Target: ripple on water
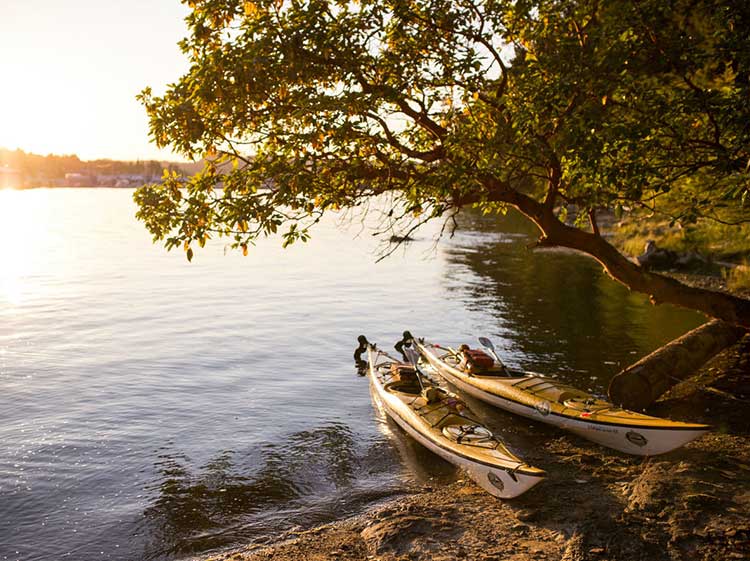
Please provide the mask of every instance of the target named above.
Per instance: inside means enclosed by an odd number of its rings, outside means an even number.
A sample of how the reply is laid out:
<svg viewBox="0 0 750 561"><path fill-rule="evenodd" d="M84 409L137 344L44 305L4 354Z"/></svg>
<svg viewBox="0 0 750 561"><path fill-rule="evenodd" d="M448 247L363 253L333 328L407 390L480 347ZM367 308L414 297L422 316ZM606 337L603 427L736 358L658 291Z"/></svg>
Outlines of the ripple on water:
<svg viewBox="0 0 750 561"><path fill-rule="evenodd" d="M475 341L477 335L491 336L509 364L552 373L602 392L618 368L701 321L694 315L654 307L602 277L600 269L576 256L558 254L542 256L524 249L534 232L509 215L501 223L467 214L456 237L434 250L430 232L377 265L371 238L324 223L310 244L283 252L277 240L258 243L247 258L223 251L222 241L211 242L189 265L182 254L163 252L135 220L130 190L59 190L18 193L13 212L25 224L44 216L46 228L0 240L6 255L19 257L17 264L5 260L0 287L0 525L0 559L47 561L51 559L173 559L247 541L270 541L288 530L332 520L421 481L448 481L456 475L452 467L417 445L372 405L367 380L357 376L351 359L357 336L363 333L383 347L390 347L405 329L449 345ZM538 444L545 433L472 401L472 406L519 451Z"/></svg>

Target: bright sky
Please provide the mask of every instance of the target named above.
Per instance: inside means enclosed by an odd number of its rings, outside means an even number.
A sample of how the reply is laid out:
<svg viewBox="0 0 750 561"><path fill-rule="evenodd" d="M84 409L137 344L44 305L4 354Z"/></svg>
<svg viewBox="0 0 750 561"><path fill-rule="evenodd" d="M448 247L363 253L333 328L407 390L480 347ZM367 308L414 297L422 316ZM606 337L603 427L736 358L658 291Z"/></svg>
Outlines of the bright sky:
<svg viewBox="0 0 750 561"><path fill-rule="evenodd" d="M187 62L176 43L187 34L184 21L189 9L175 0L0 0L0 147L42 154L76 154L83 159L108 158L127 160L144 159L176 159L169 151L158 151L148 138L148 120L144 109L134 98L146 85L160 93L187 69Z"/></svg>

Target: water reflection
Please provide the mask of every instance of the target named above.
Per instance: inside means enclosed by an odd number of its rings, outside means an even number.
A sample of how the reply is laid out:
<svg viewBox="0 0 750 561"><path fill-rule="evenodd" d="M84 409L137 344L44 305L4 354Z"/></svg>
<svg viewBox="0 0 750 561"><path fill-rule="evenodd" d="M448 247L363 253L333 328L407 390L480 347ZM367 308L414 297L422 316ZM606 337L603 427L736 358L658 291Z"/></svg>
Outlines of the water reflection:
<svg viewBox="0 0 750 561"><path fill-rule="evenodd" d="M129 190L56 190L17 193L12 214L46 221L44 229L18 230L0 244L8 266L0 271L0 408L3 412L0 438L7 453L0 458L0 559L35 561L106 558L115 560L180 558L220 546L272 539L288 528L335 520L440 469L437 460L385 420L395 439L377 429L364 380L352 373L352 349L360 332L390 348L404 328L449 344L452 337L491 336L511 363L549 372L561 367L598 373L606 361L630 360L629 352L642 353L687 327L673 311L652 307L602 276L593 262L564 255L541 256L524 250L535 234L521 220L471 218L452 240L433 250L432 231L376 266L370 236L346 235L326 221L307 246L282 250L278 241L259 244L248 257L223 253L222 242L211 243L191 265L180 252L165 254L136 220ZM523 452L526 445L518 420L489 410L485 418ZM528 429L534 435L546 435L539 426Z"/></svg>
<svg viewBox="0 0 750 561"><path fill-rule="evenodd" d="M397 452L400 460L409 475L418 483L423 483L431 481L449 482L455 480L459 472L457 468L420 444L403 430L386 412L382 402L377 395L376 391L371 382L370 387L373 406L377 416L378 428Z"/></svg>
<svg viewBox="0 0 750 561"><path fill-rule="evenodd" d="M384 454L378 443L368 443L366 447L377 450L359 450L352 432L346 425L336 423L314 429L295 433L282 441L268 442L243 452L224 451L199 468L191 468L190 458L178 453L161 453L156 464L159 480L150 490L155 496L145 513L140 531L146 539L144 559L156 559L208 551L242 541L253 541L256 537L268 540L294 527L307 527L339 516L378 496L395 492L395 487L361 488L357 478L364 465L373 470L372 456ZM391 472L395 458L391 457L382 467Z"/></svg>
<svg viewBox="0 0 750 561"><path fill-rule="evenodd" d="M700 314L668 306L652 307L644 295L632 293L605 275L598 263L585 256L561 251L529 251L528 246L538 235L534 226L516 212L503 217L485 217L471 214L465 217L461 232L447 254L448 264L446 279L450 291L465 302L468 308L489 314L485 334L495 337L500 351L510 364L547 373L557 373L584 388L603 393L612 375L645 354L705 321Z"/></svg>
<svg viewBox="0 0 750 561"><path fill-rule="evenodd" d="M0 189L0 268L0 304L8 304L12 310L20 305L29 289L29 284L34 284L39 271L43 269L43 263L37 258L42 247L51 240L48 232L50 209L47 190L35 190L32 194L11 189ZM23 244L17 242L24 239Z"/></svg>

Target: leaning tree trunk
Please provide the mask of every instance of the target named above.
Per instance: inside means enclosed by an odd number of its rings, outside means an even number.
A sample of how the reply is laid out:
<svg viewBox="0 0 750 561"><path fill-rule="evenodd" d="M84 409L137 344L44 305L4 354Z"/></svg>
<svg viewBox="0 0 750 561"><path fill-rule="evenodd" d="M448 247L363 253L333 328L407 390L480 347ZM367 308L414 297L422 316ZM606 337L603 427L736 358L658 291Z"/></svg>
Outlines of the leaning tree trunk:
<svg viewBox="0 0 750 561"><path fill-rule="evenodd" d="M676 383L686 378L717 353L736 342L746 333L745 329L718 320L714 320L699 327L658 349L616 375L611 381L609 387L609 396L613 403L629 409L643 410Z"/></svg>
<svg viewBox="0 0 750 561"><path fill-rule="evenodd" d="M509 203L534 222L542 233L538 246L559 246L581 251L599 261L610 276L632 290L646 294L654 304L667 303L702 312L707 316L750 329L750 300L711 290L688 286L672 278L647 271L627 258L597 233L590 233L564 224L555 217L551 205L552 197L542 203L491 178L485 178L485 183L490 189L490 200Z"/></svg>
<svg viewBox="0 0 750 561"><path fill-rule="evenodd" d="M631 261L600 236L563 225L556 221L561 227L553 227L552 243L580 250L592 256L602 264L609 275L632 290L647 294L653 304L667 303L702 312L707 316L750 329L750 300L741 298L725 293L686 285L670 277L650 272Z"/></svg>

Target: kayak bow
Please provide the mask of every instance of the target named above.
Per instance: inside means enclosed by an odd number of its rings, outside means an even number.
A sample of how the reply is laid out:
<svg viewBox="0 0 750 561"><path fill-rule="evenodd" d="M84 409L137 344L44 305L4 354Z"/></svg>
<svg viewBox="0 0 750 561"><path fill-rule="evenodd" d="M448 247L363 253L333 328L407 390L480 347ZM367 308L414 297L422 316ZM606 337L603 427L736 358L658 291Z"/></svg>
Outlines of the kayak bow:
<svg viewBox="0 0 750 561"><path fill-rule="evenodd" d="M439 387L428 379L424 378L410 365L394 359L373 345L368 345L369 375L376 394L388 415L404 430L422 445L451 463L465 470L478 485L491 494L500 498L513 498L523 493L544 479L546 472L528 465L511 453L504 444L485 427L474 419L463 401L455 395Z"/></svg>
<svg viewBox="0 0 750 561"><path fill-rule="evenodd" d="M414 343L423 358L443 377L454 386L476 398L502 409L528 418L557 426L604 446L635 455L651 456L666 453L685 444L709 431L711 427L707 425L680 422L654 417L623 409L583 391L553 379L532 373L508 369L496 362L491 368L470 372L462 366L458 352L414 338Z"/></svg>

